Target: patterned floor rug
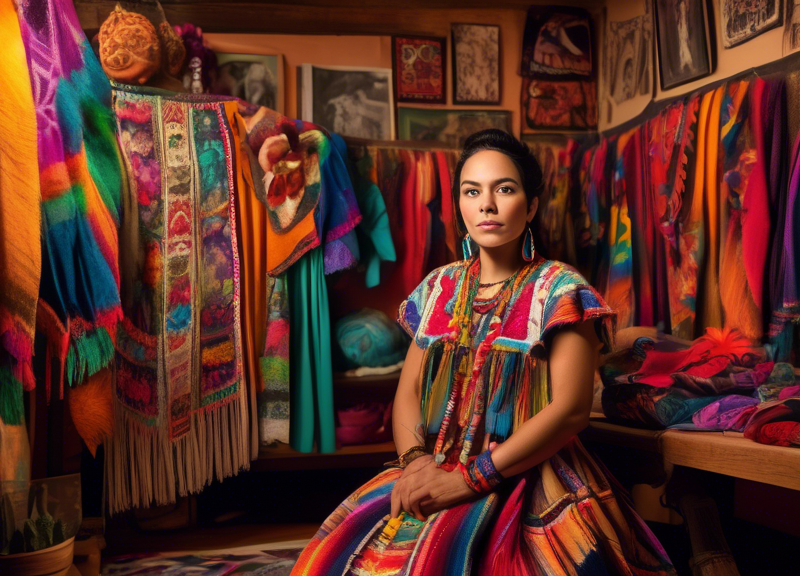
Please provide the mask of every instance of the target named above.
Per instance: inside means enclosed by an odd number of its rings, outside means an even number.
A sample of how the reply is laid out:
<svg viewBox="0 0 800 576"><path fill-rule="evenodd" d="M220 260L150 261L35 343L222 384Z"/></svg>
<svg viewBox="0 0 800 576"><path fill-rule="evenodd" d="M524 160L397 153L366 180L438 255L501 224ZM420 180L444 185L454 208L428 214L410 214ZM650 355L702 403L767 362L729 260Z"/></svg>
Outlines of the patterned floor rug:
<svg viewBox="0 0 800 576"><path fill-rule="evenodd" d="M167 575L171 576L198 575L206 576L249 575L288 576L307 541L303 539L285 542L207 551L188 551L138 554L112 557L104 560L102 574L117 576Z"/></svg>

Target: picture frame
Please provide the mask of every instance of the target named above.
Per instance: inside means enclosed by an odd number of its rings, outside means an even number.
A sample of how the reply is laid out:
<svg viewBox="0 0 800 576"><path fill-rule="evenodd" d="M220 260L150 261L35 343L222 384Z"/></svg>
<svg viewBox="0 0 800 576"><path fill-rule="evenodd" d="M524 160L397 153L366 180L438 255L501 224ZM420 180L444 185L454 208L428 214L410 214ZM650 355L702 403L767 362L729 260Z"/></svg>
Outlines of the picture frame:
<svg viewBox="0 0 800 576"><path fill-rule="evenodd" d="M653 64L653 23L649 12L624 21L608 21L605 42L606 65L604 71L606 76L605 89L607 100L614 105L619 105L626 101L639 96L653 94L654 77Z"/></svg>
<svg viewBox="0 0 800 576"><path fill-rule="evenodd" d="M281 113L285 113L284 100L285 90L284 77L284 60L282 54L255 54L227 53L217 52L217 59L219 72L210 92L215 94L239 97L249 103L267 107Z"/></svg>
<svg viewBox="0 0 800 576"><path fill-rule="evenodd" d="M502 79L500 29L499 25L469 24L453 23L451 28L453 63L453 104L472 104L499 105L501 101L501 85Z"/></svg>
<svg viewBox="0 0 800 576"><path fill-rule="evenodd" d="M783 43L783 55L785 56L800 50L800 0L784 0L785 4L784 32Z"/></svg>
<svg viewBox="0 0 800 576"><path fill-rule="evenodd" d="M318 124L339 135L374 140L393 140L395 136L394 95L391 69L341 66L319 66L303 63L298 70L298 109L301 119Z"/></svg>
<svg viewBox="0 0 800 576"><path fill-rule="evenodd" d="M532 78L523 78L521 94L521 134L535 133L540 131L585 130L596 129L598 122L597 84L594 80L580 81L555 81Z"/></svg>
<svg viewBox="0 0 800 576"><path fill-rule="evenodd" d="M437 104L446 104L446 71L447 39L443 37L431 37L408 35L394 35L392 39L392 64L395 102Z"/></svg>
<svg viewBox="0 0 800 576"><path fill-rule="evenodd" d="M684 0L654 0L657 54L659 79L662 90L668 90L709 75L713 72L712 34L709 28L708 3L704 0L700 1Z"/></svg>
<svg viewBox="0 0 800 576"><path fill-rule="evenodd" d="M464 141L472 134L478 131L489 128L498 128L511 134L511 111L494 109L439 109L408 107L398 107L398 139L415 141L426 140L440 141L448 147L455 148L463 147Z"/></svg>
<svg viewBox="0 0 800 576"><path fill-rule="evenodd" d="M783 24L783 13L782 0L720 0L720 26L723 48L729 49L744 43L765 32Z"/></svg>

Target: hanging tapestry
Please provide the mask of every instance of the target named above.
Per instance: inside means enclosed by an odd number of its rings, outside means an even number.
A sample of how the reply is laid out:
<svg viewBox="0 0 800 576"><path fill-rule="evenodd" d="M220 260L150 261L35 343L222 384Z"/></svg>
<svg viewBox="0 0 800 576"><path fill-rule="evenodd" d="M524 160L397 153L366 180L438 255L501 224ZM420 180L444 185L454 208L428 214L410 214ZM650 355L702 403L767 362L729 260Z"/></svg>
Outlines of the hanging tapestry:
<svg viewBox="0 0 800 576"><path fill-rule="evenodd" d="M603 286L599 281L600 272L607 263L606 236L608 225L608 204L609 174L607 170L608 150L608 141L604 138L596 145L591 147L583 153L578 170L577 200L573 204L573 215L577 263L579 270L594 286Z"/></svg>
<svg viewBox="0 0 800 576"><path fill-rule="evenodd" d="M706 123L711 97L710 93L703 97L701 107L699 95L685 101L681 100L663 110L646 125L646 142L649 165L651 196L654 202L658 230L665 240L666 263L671 334L687 340L693 339L699 268L702 263L704 239L703 234L703 168L704 154L697 154L697 149L704 150ZM701 120L698 124L698 107Z"/></svg>
<svg viewBox="0 0 800 576"><path fill-rule="evenodd" d="M544 77L566 79L582 79L593 76L592 33L592 23L590 15L585 9L568 7L538 6L530 6L527 13L524 35L520 75L527 77Z"/></svg>
<svg viewBox="0 0 800 576"><path fill-rule="evenodd" d="M769 220L768 198L763 162L758 156L753 136L750 100L753 95L759 100L763 90L763 84L753 86L760 86L757 94L751 95L751 87L748 81L730 82L726 88L721 109L720 128L721 175L720 180L720 237L722 241L719 281L720 296L724 312L724 325L741 331L748 339L757 340L764 334L760 307L769 235L769 231L765 225Z"/></svg>
<svg viewBox="0 0 800 576"><path fill-rule="evenodd" d="M3 97L0 101L0 246L0 379L0 421L16 425L24 422L22 389L31 390L35 385L32 366L37 301L41 271L40 231L41 227L39 177L37 154L37 125L20 26L12 0L1 0L0 5L0 34L4 39L4 54L0 61L0 83L3 87Z"/></svg>
<svg viewBox="0 0 800 576"><path fill-rule="evenodd" d="M37 326L47 338L48 352L46 385L49 393L51 374L63 392L63 376L71 386L98 372L113 359L116 328L121 312L119 291L118 232L121 190L123 186L121 162L115 136L115 126L110 110L110 85L82 31L72 2L68 0L45 0L37 2L22 2L19 6L20 25L27 55L37 117L42 224L42 273L37 314ZM50 372L55 364L56 374Z"/></svg>
<svg viewBox="0 0 800 576"><path fill-rule="evenodd" d="M137 211L124 216L138 221L139 233L135 240L142 264L131 290L136 294L119 330L115 400L115 434L106 456L111 513L129 508L174 502L176 497L199 491L214 478L220 480L249 466L246 401L240 329L240 285L234 195L238 172L246 161L235 142L237 103L185 96L161 97L120 87L114 93L114 110Z"/></svg>
<svg viewBox="0 0 800 576"><path fill-rule="evenodd" d="M258 403L259 441L264 444L272 444L276 442L288 443L290 439L289 421L290 407L290 369L289 344L290 332L289 299L285 274L277 277L266 277L266 306L267 312L263 354L260 358L260 373L263 390L259 392Z"/></svg>
<svg viewBox="0 0 800 576"><path fill-rule="evenodd" d="M597 98L596 83L592 81L554 81L539 79L523 78L521 101L522 105L522 133L530 133L537 129L558 128L591 129L597 127Z"/></svg>

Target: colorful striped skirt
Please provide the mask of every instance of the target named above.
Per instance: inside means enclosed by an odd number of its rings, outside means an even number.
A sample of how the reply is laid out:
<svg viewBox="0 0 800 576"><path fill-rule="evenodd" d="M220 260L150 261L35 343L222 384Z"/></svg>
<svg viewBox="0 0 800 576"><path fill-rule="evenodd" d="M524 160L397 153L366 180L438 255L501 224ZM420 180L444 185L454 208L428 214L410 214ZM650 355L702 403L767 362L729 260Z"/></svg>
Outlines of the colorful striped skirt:
<svg viewBox="0 0 800 576"><path fill-rule="evenodd" d="M299 558L292 575L416 576L427 575L571 575L674 575L675 571L664 549L643 521L634 511L624 492L598 462L594 460L576 438L553 457L527 472L505 482L498 491L478 500L433 514L423 521L407 517L390 544L385 545L377 540L389 518L392 488L402 472L397 469L387 469L348 497L327 519Z"/></svg>

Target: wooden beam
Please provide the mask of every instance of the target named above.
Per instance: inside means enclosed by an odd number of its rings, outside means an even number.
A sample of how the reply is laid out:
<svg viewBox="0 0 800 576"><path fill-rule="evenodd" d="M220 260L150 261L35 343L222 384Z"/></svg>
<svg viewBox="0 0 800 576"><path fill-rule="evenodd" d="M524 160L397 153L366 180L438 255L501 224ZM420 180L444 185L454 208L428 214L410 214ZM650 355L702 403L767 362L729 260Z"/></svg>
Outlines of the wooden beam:
<svg viewBox="0 0 800 576"><path fill-rule="evenodd" d="M493 13L500 9L520 10L520 19L524 19L524 10L531 3L520 0L500 0L491 2L467 0L456 3L443 0L412 0L394 4L377 0L345 0L334 2L319 0L302 0L281 4L236 0L199 1L174 0L161 2L167 20L174 25L190 22L202 28L205 32L238 33L376 35L406 34L448 35L455 8L460 22L494 23ZM92 31L97 30L116 4L114 0L76 0L75 5L82 28ZM599 4L596 0L589 4Z"/></svg>

